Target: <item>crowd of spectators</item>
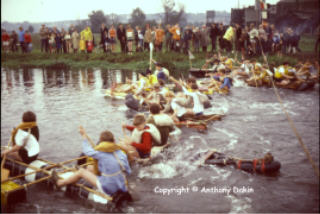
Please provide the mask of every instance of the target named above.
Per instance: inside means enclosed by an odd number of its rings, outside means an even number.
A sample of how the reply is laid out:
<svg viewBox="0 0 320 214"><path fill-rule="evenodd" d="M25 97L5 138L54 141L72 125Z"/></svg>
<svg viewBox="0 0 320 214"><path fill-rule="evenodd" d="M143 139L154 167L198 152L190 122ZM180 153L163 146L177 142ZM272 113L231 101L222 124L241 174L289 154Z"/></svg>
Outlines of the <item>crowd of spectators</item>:
<svg viewBox="0 0 320 214"><path fill-rule="evenodd" d="M91 53L94 49L101 50L105 52L115 52L118 44L121 52L131 54L138 52L149 51L150 43L153 43L155 51L173 52L181 52L187 54L189 50L195 52L215 52L220 51L233 52L234 50L240 53L243 58L260 55L264 52L267 54L271 53L279 55L286 54L294 54L298 51L300 51L299 46L300 35L294 32L291 28L286 28L283 33L276 29L274 25L263 22L258 26L253 24L243 27L237 24L225 26L221 23L215 23L199 26L194 26L188 25L182 28L178 24L172 25L167 25L163 28L161 24L154 26L148 25L131 27L130 23L126 25L120 24L116 27L112 25L108 27L103 23L100 28L100 42L96 42L89 25L79 33L73 25L67 30L63 29L59 30L55 27L49 28L44 25L40 28L41 52L54 53L75 53L82 52ZM2 47L5 52L17 52L19 46L22 53L32 52L32 41L30 32L24 30L20 27L18 33L12 31L10 35L2 28Z"/></svg>

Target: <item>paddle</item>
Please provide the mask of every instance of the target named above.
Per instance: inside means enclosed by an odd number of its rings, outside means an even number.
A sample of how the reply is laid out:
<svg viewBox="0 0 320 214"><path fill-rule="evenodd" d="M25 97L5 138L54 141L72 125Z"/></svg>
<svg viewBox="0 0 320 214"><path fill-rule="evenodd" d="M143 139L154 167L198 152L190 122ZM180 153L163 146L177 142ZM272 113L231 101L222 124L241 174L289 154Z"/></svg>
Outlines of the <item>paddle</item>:
<svg viewBox="0 0 320 214"><path fill-rule="evenodd" d="M149 68L151 71L152 67L152 58L153 48L153 44L151 41L149 44L150 52L150 57Z"/></svg>
<svg viewBox="0 0 320 214"><path fill-rule="evenodd" d="M1 169L1 182L2 182L8 179L8 178L10 174L10 170L4 168L4 164L7 157L7 154L5 154L3 160L2 158ZM12 143L12 137L10 137L10 139L8 143L8 149L10 146L11 141ZM28 130L28 135L26 139L27 141L28 139L29 138L31 129Z"/></svg>
<svg viewBox="0 0 320 214"><path fill-rule="evenodd" d="M7 154L5 154L3 160L2 158L1 169L1 182L7 179L8 179L10 172L9 170L4 168L4 162L5 164ZM8 143L8 147L9 147L12 140L12 138L11 136Z"/></svg>

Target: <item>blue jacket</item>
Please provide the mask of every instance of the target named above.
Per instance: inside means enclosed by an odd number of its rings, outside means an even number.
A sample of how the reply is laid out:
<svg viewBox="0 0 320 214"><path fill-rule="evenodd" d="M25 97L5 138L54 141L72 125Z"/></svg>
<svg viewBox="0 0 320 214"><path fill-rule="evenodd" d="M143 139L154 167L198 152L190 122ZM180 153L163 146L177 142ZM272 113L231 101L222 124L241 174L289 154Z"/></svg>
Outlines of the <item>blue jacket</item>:
<svg viewBox="0 0 320 214"><path fill-rule="evenodd" d="M24 42L25 39L24 38L25 31L23 30L24 31L19 31L18 34L18 38L19 42Z"/></svg>
<svg viewBox="0 0 320 214"><path fill-rule="evenodd" d="M106 194L111 195L120 190L124 192L128 192L126 185L126 180L124 177L124 172L120 174L121 168L114 154L110 153L102 152L94 150L89 144L87 140L83 140L83 153L86 155L98 160L98 168L102 175L97 177L103 189ZM122 150L118 150L114 152L119 159L126 173L129 174L131 173L131 169L128 162L126 154ZM113 174L113 176L105 176Z"/></svg>

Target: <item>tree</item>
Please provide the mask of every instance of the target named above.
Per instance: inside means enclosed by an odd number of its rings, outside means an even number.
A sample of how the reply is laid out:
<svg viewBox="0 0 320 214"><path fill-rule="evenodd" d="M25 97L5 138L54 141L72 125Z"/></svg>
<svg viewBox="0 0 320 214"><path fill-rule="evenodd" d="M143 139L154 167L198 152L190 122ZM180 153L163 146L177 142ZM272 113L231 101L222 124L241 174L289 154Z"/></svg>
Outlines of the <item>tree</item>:
<svg viewBox="0 0 320 214"><path fill-rule="evenodd" d="M89 18L91 25L91 29L93 33L98 33L100 31L100 27L102 23L108 24L106 22L107 20L103 12L104 11L99 10L97 11L92 11L92 13L88 15L89 17Z"/></svg>
<svg viewBox="0 0 320 214"><path fill-rule="evenodd" d="M138 7L135 9L134 9L131 15L130 23L134 26L140 25L144 24L144 23L146 19L146 17L143 11Z"/></svg>
<svg viewBox="0 0 320 214"><path fill-rule="evenodd" d="M179 7L179 11L177 11L174 9L175 5L176 5L174 0L162 0L164 11L164 19L163 23L165 24L169 24L173 25L185 21L185 16L184 18L185 13L184 9L184 5L180 4Z"/></svg>
<svg viewBox="0 0 320 214"><path fill-rule="evenodd" d="M116 27L120 22L119 16L117 14L111 13L111 14L106 16L106 17L108 21L108 24L109 22L111 26L112 24Z"/></svg>
<svg viewBox="0 0 320 214"><path fill-rule="evenodd" d="M78 23L73 27L78 31L76 32L82 32L80 31L84 30L87 25L88 21L84 20L80 21L79 19Z"/></svg>
<svg viewBox="0 0 320 214"><path fill-rule="evenodd" d="M35 31L34 30L33 26L29 25L28 30L31 34Z"/></svg>

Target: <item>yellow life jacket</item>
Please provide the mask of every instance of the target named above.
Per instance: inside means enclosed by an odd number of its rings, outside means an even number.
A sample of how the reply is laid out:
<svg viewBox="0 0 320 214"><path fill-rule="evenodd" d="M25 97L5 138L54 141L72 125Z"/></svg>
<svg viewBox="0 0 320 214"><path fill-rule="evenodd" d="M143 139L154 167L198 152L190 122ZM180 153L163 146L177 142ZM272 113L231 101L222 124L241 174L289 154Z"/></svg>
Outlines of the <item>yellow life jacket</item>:
<svg viewBox="0 0 320 214"><path fill-rule="evenodd" d="M110 142L100 142L99 144L94 147L94 150L102 152L112 153L118 150L121 150L122 148L118 145L116 143ZM98 169L98 161L95 159L91 157L88 157L86 162L89 164L92 164L94 167L94 173L97 175L101 174L100 173ZM125 151L123 150L122 151L125 153Z"/></svg>
<svg viewBox="0 0 320 214"><path fill-rule="evenodd" d="M157 77L153 74L148 77L148 82L149 86L153 86L157 83L158 83Z"/></svg>

